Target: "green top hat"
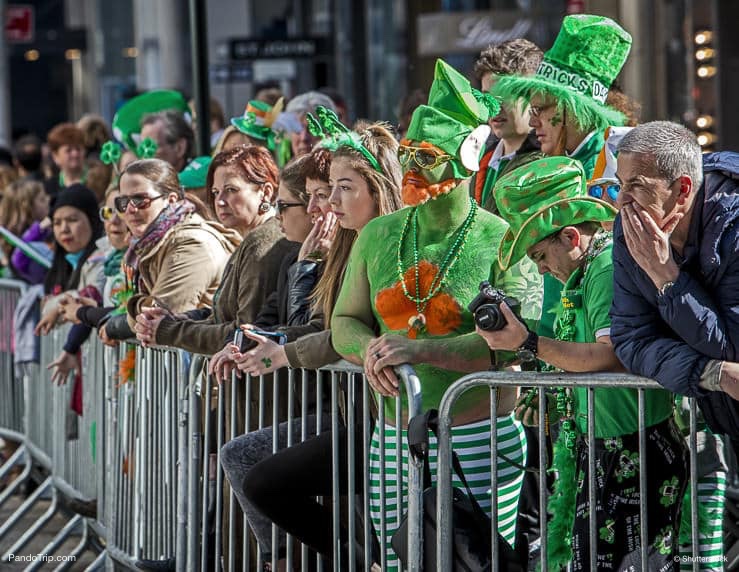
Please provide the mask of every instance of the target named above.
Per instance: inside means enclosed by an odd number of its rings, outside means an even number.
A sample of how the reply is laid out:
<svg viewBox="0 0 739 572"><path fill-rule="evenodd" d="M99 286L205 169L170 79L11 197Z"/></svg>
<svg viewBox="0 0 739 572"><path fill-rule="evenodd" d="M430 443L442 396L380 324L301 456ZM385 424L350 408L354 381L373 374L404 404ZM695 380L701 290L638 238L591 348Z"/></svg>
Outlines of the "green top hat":
<svg viewBox="0 0 739 572"><path fill-rule="evenodd" d="M546 52L536 74L532 76L503 76L493 88L492 93L505 100L515 100L521 98L528 102L534 94L545 94L555 98L560 106L573 116L580 127L586 130L604 129L610 125L622 125L625 119L623 114L605 104L609 88L621 70L628 56L632 41L630 34L608 17L580 14L565 17L558 35L551 49Z"/></svg>
<svg viewBox="0 0 739 572"><path fill-rule="evenodd" d="M479 161L490 130L487 124L488 119L499 113L499 103L488 94L484 94L472 88L468 80L439 58L436 63L434 80L430 90L428 104L419 106L414 112L406 136L408 140L431 143L459 160L451 161L456 178L466 178L470 176L469 171L479 171Z"/></svg>
<svg viewBox="0 0 739 572"><path fill-rule="evenodd" d="M275 149L275 134L272 128L275 121L282 111L284 104L284 99L281 97L273 107L264 102L256 100L249 101L243 115L239 117L235 117L231 119L231 124L244 134L255 139L265 141L267 148L271 151Z"/></svg>
<svg viewBox="0 0 739 572"><path fill-rule="evenodd" d="M140 140L140 134L141 122L144 116L149 114L167 110L179 111L189 117L190 111L188 104L181 92L170 90L155 90L144 93L129 100L118 110L113 119L112 126L114 136L125 145L127 149L135 152Z"/></svg>
<svg viewBox="0 0 739 572"><path fill-rule="evenodd" d="M178 176L180 184L184 189L198 189L206 186L207 173L212 160L211 156L201 156L194 159L180 172Z"/></svg>
<svg viewBox="0 0 739 572"><path fill-rule="evenodd" d="M586 175L580 161L565 157L558 156L540 159L515 169L496 182L495 197L500 215L510 226L501 243L499 251L499 265L505 270L523 258L530 247L565 227L588 221L600 222L613 220L617 212L610 204L586 195Z"/></svg>

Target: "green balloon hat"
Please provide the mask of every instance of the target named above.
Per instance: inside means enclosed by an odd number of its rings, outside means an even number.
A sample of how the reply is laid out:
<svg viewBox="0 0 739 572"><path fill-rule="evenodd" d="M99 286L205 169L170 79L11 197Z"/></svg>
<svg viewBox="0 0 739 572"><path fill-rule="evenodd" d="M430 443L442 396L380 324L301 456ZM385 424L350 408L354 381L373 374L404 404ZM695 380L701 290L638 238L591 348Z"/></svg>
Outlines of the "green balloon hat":
<svg viewBox="0 0 739 572"><path fill-rule="evenodd" d="M525 256L529 248L565 227L588 221L601 222L613 220L617 212L610 204L587 195L586 186L587 177L580 161L566 157L557 156L539 159L513 170L500 179L495 185L495 197L500 215L509 225L509 229L503 238L499 251L499 264L504 270L515 264Z"/></svg>
<svg viewBox="0 0 739 572"><path fill-rule="evenodd" d="M184 189L195 189L204 188L206 184L207 175L212 158L209 156L201 156L193 159L178 175L179 181L181 185Z"/></svg>
<svg viewBox="0 0 739 572"><path fill-rule="evenodd" d="M535 76L506 76L501 78L492 89L492 94L506 101L522 99L528 103L534 95L539 94L556 98L559 109L564 109L582 128L602 130L611 125L624 125L625 119L623 114L605 104L610 86L618 75L627 59L632 43L631 35L616 22L607 17L583 14L566 16L552 48L545 53Z"/></svg>
<svg viewBox="0 0 739 572"><path fill-rule="evenodd" d="M190 119L190 111L187 101L180 92L172 90L153 90L137 96L129 100L118 110L113 119L112 124L113 133L116 139L123 143L128 150L137 152L137 148L141 142L140 132L142 119L149 114L169 110L179 111L185 115L186 119Z"/></svg>
<svg viewBox="0 0 739 572"><path fill-rule="evenodd" d="M473 171L479 170L479 162L490 131L487 120L499 113L499 102L488 94L484 94L473 88L467 79L440 58L436 62L434 78L429 94L428 104L419 106L414 112L403 145L407 141L426 142L436 146L455 158L451 161L455 178L461 179L470 177Z"/></svg>

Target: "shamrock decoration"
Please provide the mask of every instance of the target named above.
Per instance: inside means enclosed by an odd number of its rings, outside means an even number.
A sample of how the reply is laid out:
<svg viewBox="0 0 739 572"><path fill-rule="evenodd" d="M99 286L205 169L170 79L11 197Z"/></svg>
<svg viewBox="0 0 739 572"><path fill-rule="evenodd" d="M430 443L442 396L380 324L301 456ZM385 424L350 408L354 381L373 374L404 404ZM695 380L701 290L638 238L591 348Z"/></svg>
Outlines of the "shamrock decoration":
<svg viewBox="0 0 739 572"><path fill-rule="evenodd" d="M138 157L142 159L152 158L155 156L157 149L157 145L155 141L148 137L143 139L136 148L135 152Z"/></svg>
<svg viewBox="0 0 739 572"><path fill-rule="evenodd" d="M246 112L242 117L242 118L244 125L251 125L256 123L256 114L253 112Z"/></svg>
<svg viewBox="0 0 739 572"><path fill-rule="evenodd" d="M621 483L626 479L633 478L636 474L639 464L639 456L638 452L631 453L630 451L624 450L619 459L619 467L616 469L615 474L618 482Z"/></svg>
<svg viewBox="0 0 739 572"><path fill-rule="evenodd" d="M660 498L660 504L666 507L673 505L678 499L678 486L679 484L677 476L673 476L671 480L667 480L663 481L663 485L659 488Z"/></svg>
<svg viewBox="0 0 739 572"><path fill-rule="evenodd" d="M377 160L372 154L362 143L358 135L342 124L335 112L323 106L317 106L315 110L315 116L308 112L305 117L309 133L315 137L322 137L320 145L331 151L335 151L341 147L349 147L361 153L364 157L377 172L382 173L382 170Z"/></svg>
<svg viewBox="0 0 739 572"><path fill-rule="evenodd" d="M122 155L121 147L116 143L114 141L110 140L103 145L100 152L100 158L103 163L107 165L112 165L116 166Z"/></svg>
<svg viewBox="0 0 739 572"><path fill-rule="evenodd" d="M605 526L599 529L599 538L612 545L615 541L615 532L614 528L615 522L612 518L605 521Z"/></svg>

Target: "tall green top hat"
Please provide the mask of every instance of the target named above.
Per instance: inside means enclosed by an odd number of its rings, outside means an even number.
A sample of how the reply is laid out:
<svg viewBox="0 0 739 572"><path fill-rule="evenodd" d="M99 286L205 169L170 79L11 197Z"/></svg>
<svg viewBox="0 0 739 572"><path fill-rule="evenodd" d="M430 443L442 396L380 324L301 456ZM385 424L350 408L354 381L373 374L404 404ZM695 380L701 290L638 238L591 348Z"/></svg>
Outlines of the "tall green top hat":
<svg viewBox="0 0 739 572"><path fill-rule="evenodd" d="M613 220L617 211L607 203L589 196L586 191L586 175L580 161L559 156L540 159L515 169L496 182L495 197L500 215L510 226L500 245L499 262L501 268L507 269L523 258L530 247L565 227L588 221L600 222Z"/></svg>
<svg viewBox="0 0 739 572"><path fill-rule="evenodd" d="M284 103L284 99L280 98L273 107L264 102L256 100L249 101L243 115L239 117L235 117L231 119L231 124L241 132L252 138L265 141L268 149L272 151L275 147L275 134L272 127L276 120L283 110Z"/></svg>
<svg viewBox="0 0 739 572"><path fill-rule="evenodd" d="M187 102L181 92L170 90L153 90L135 97L126 102L116 113L112 122L113 133L116 139L122 142L128 150L135 151L140 141L140 135L141 121L145 115L162 111L171 110L180 111L188 117L190 112Z"/></svg>
<svg viewBox="0 0 739 572"><path fill-rule="evenodd" d="M455 178L466 178L472 175L469 171L479 171L479 161L490 130L487 124L488 118L497 115L499 108L498 102L488 94L484 94L472 88L468 80L439 58L436 63L434 80L430 90L428 104L419 106L414 112L406 136L408 140L429 142L457 159L450 161L453 167Z"/></svg>
<svg viewBox="0 0 739 572"><path fill-rule="evenodd" d="M507 76L500 79L493 88L493 94L505 100L523 99L528 102L534 94L544 94L556 98L560 107L564 107L568 114L572 115L580 127L586 130L603 129L610 125L623 125L624 115L605 104L609 88L621 70L628 56L632 41L630 34L608 17L580 14L565 17L558 35L551 49L546 52L536 74L532 76Z"/></svg>

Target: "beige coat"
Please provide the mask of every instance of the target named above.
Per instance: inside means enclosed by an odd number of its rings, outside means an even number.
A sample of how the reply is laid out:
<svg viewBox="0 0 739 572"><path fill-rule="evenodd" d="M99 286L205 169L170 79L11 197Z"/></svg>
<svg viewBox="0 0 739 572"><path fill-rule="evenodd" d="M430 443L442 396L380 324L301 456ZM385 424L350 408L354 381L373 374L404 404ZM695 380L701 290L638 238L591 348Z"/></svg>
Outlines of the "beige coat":
<svg viewBox="0 0 739 572"><path fill-rule="evenodd" d="M194 213L187 216L184 221L172 227L153 248L139 259L137 293L128 302L128 323L134 328L136 314L140 312L143 305L152 303L152 298L156 299L157 304L167 308L175 314L199 308L212 306L213 298L229 258L241 242L241 235L219 223L206 220Z"/></svg>

